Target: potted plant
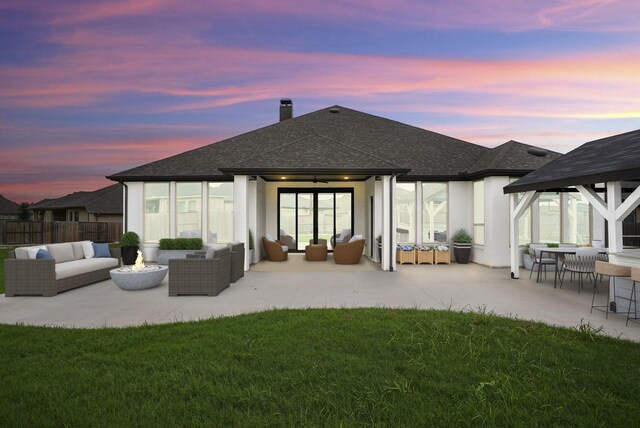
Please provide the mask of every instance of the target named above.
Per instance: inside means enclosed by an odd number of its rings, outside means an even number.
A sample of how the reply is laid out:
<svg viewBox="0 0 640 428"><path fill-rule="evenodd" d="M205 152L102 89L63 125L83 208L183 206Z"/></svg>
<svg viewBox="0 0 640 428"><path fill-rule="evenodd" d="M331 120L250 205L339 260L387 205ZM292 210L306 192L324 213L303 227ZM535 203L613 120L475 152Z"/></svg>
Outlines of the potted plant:
<svg viewBox="0 0 640 428"><path fill-rule="evenodd" d="M251 230L249 230L249 250L250 264L252 264L254 263L255 255L254 243L253 236Z"/></svg>
<svg viewBox="0 0 640 428"><path fill-rule="evenodd" d="M178 238L172 239L168 238L164 238L159 240L159 247L157 253L157 263L160 265L168 265L169 259L176 258L187 258L187 254L192 254L196 251L201 251L203 246L203 242L201 238Z"/></svg>
<svg viewBox="0 0 640 428"><path fill-rule="evenodd" d="M139 247L140 240L138 234L132 231L128 231L122 235L120 241L121 253L122 261L124 265L133 265L136 260Z"/></svg>
<svg viewBox="0 0 640 428"><path fill-rule="evenodd" d="M452 239L453 240L454 252L455 258L457 263L463 264L467 264L470 258L472 237L461 227L454 235Z"/></svg>

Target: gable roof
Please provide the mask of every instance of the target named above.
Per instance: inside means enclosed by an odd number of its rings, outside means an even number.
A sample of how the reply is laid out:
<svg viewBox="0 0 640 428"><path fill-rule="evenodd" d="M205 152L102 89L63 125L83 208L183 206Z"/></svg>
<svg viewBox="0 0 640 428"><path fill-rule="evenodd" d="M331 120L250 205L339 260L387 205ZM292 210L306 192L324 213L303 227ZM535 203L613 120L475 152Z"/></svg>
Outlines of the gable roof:
<svg viewBox="0 0 640 428"><path fill-rule="evenodd" d="M218 180L231 180L232 174L267 175L271 173L297 175L342 173L359 174L406 174L398 178L404 180L453 180L468 179L468 173L477 162L498 151L388 119L336 105L290 119L206 146L111 175L109 179L117 181ZM513 161L496 164L496 168L502 167L516 175L523 175L533 169L522 169L518 162L521 157L514 157ZM504 155L505 160L518 151L514 149ZM476 170L476 176L484 170Z"/></svg>
<svg viewBox="0 0 640 428"><path fill-rule="evenodd" d="M532 171L536 170L549 162L562 156L561 154L553 151L541 149L533 146L511 140L494 148L487 152L475 162L468 172L468 176L489 175L508 173L511 175L523 175Z"/></svg>
<svg viewBox="0 0 640 428"><path fill-rule="evenodd" d="M7 199L1 195L0 196L0 214L18 214L19 212L19 204Z"/></svg>
<svg viewBox="0 0 640 428"><path fill-rule="evenodd" d="M586 185L611 181L635 180L640 178L640 129L637 130L605 138L588 142L557 159L547 164L503 188L505 193L510 193L534 190L547 190L578 185Z"/></svg>
<svg viewBox="0 0 640 428"><path fill-rule="evenodd" d="M49 210L75 208L84 208L88 212L92 214L122 214L123 210L123 197L122 186L119 184L115 184L92 192L84 191L75 192L57 199L46 199L30 206L29 209L34 210Z"/></svg>

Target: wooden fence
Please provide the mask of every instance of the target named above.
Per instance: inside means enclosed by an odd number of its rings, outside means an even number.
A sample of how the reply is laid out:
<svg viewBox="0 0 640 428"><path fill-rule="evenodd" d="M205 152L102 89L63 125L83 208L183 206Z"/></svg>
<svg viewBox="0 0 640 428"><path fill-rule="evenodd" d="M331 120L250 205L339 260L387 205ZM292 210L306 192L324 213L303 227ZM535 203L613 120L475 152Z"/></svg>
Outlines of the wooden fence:
<svg viewBox="0 0 640 428"><path fill-rule="evenodd" d="M44 244L88 240L95 242L115 242L119 241L122 235L122 223L95 222L58 222L14 221L0 221L0 245Z"/></svg>

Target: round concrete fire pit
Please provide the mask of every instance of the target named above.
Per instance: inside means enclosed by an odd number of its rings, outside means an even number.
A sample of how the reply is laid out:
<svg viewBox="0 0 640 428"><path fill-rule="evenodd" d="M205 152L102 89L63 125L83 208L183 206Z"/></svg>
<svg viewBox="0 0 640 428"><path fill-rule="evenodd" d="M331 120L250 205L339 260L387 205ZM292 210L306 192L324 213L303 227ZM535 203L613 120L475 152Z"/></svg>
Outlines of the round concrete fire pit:
<svg viewBox="0 0 640 428"><path fill-rule="evenodd" d="M110 270L110 275L113 281L123 290L139 290L157 287L163 280L166 276L168 270L168 266L145 266L142 270L138 271L131 270L131 267L124 267Z"/></svg>

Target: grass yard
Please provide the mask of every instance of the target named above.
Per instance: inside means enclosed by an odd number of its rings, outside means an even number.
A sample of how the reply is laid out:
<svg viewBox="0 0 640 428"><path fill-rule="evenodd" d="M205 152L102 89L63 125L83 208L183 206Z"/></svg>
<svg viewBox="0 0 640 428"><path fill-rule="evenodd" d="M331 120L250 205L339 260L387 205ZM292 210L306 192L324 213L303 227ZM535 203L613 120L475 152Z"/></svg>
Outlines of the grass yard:
<svg viewBox="0 0 640 428"><path fill-rule="evenodd" d="M0 326L1 426L161 426L184 425L227 426L343 426L366 425L399 426L640 426L640 344L600 337L588 326L575 330L560 329L534 323L511 320L480 313L378 309L326 309L322 310L282 310L203 321L122 329L77 330L20 326Z"/></svg>

